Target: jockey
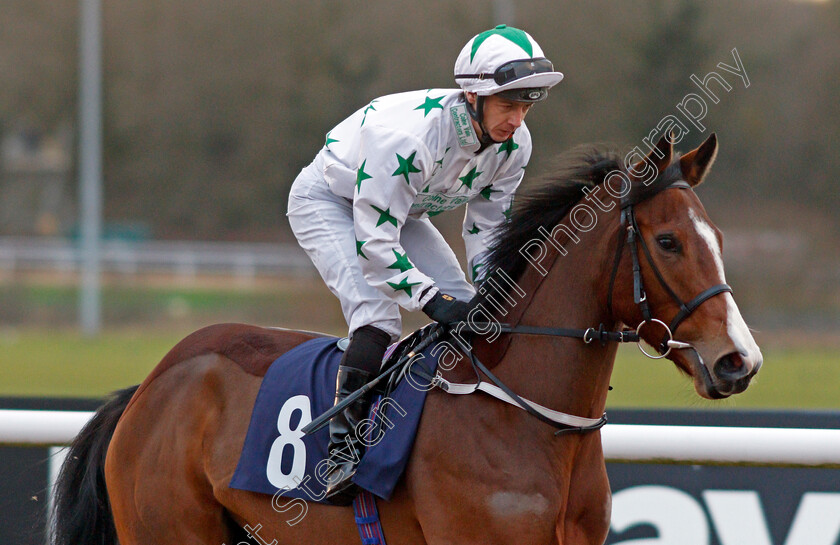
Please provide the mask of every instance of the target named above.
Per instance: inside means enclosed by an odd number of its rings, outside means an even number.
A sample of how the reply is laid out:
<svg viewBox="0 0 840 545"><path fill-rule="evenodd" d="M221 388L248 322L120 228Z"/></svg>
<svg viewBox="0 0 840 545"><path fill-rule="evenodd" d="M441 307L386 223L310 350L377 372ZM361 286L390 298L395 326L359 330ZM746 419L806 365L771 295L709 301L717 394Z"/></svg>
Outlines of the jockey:
<svg viewBox="0 0 840 545"><path fill-rule="evenodd" d="M549 89L563 79L528 33L502 24L470 39L455 62L455 79L461 89L431 89L384 96L371 101L327 133L324 147L295 180L290 193L287 213L293 233L339 301L349 326L350 342L342 358L337 377L336 403L367 383L379 368L387 346L401 335L400 305L408 311L423 310L433 321L448 323L466 320L474 292L455 256L428 218L461 205L467 205L463 229L468 267L474 280L478 276L487 248L486 235L504 221L531 154L531 137L523 120L534 103L546 99ZM330 457L335 462L328 477L328 496L336 503L349 503L357 491L351 480L356 465L344 458L359 458L362 444L352 431L368 414L370 399L359 399L330 421ZM350 447L356 455L332 456L336 451Z"/></svg>

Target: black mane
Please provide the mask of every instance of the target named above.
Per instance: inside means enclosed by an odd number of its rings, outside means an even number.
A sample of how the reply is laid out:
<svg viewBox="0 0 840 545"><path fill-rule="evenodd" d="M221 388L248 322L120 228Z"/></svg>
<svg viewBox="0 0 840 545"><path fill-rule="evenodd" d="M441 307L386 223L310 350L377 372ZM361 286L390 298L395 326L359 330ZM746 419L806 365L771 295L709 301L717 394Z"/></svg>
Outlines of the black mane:
<svg viewBox="0 0 840 545"><path fill-rule="evenodd" d="M628 173L623 163L623 155L616 151L603 149L593 146L585 146L574 149L559 156L551 175L533 183L523 184L517 191L508 219L491 233L490 253L479 276L487 278L501 271L514 281L518 281L528 265L526 257L520 252L532 239L543 238L538 231L540 225L549 232L564 219L574 206L585 197L584 188L594 188L604 183L607 176L614 171ZM641 201L681 178L679 162L675 160L653 182L646 186L640 183L634 184L630 198L635 202ZM599 195L602 202L607 203L613 199L602 191Z"/></svg>

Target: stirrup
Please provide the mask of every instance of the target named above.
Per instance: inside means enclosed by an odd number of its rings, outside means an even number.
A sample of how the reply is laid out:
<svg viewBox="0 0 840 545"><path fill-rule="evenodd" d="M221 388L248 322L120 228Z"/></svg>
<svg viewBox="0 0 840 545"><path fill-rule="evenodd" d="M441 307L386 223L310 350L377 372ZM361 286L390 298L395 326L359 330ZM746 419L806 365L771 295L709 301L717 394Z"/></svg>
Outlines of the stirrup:
<svg viewBox="0 0 840 545"><path fill-rule="evenodd" d="M364 454L364 445L359 438L355 436L355 427L367 417L371 402L370 393L356 400L332 418L330 422L330 443L328 448L330 459L336 464L326 477L328 484L326 498L335 504L349 505L360 490L351 480L355 473L358 462ZM338 371L335 403L337 404L367 383L371 374L363 370L347 366L340 366ZM346 456L339 454L343 451L348 451Z"/></svg>
<svg viewBox="0 0 840 545"><path fill-rule="evenodd" d="M352 479L356 471L357 465L353 464L348 475L347 473L342 480L332 483L327 486L325 499L335 505L346 506L351 504L355 498L362 490ZM330 479L328 474L327 479Z"/></svg>

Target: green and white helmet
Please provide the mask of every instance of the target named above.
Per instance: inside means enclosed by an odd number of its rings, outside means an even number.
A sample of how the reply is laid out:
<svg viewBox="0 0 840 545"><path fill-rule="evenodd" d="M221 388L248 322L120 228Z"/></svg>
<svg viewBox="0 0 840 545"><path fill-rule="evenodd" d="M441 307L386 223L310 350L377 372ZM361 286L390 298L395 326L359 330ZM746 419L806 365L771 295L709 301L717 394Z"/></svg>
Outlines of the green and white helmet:
<svg viewBox="0 0 840 545"><path fill-rule="evenodd" d="M472 38L461 51L455 63L455 79L465 92L473 92L482 97L497 94L512 100L524 102L536 102L547 98L548 90L563 79L563 74L555 71L551 62L545 57L541 48L529 34L519 29L503 25L481 33Z"/></svg>

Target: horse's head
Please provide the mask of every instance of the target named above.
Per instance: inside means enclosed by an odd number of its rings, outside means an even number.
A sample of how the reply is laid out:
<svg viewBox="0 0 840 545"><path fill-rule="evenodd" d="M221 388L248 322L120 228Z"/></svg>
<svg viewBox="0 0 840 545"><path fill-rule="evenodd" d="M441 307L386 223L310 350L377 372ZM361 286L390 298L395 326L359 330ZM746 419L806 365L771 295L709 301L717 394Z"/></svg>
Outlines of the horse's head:
<svg viewBox="0 0 840 545"><path fill-rule="evenodd" d="M722 257L722 234L709 218L693 189L702 182L715 158L719 146L713 133L700 147L674 160L671 142L663 136L654 152L630 170L630 176L636 178L629 193L622 201L623 212L619 236L623 240L620 260L614 273L611 305L617 318L630 325L642 324L638 332L644 340L664 353L668 348L669 334L674 339L666 356L693 378L696 391L705 398L723 398L744 391L762 364L762 355L742 317L725 279Z"/></svg>

